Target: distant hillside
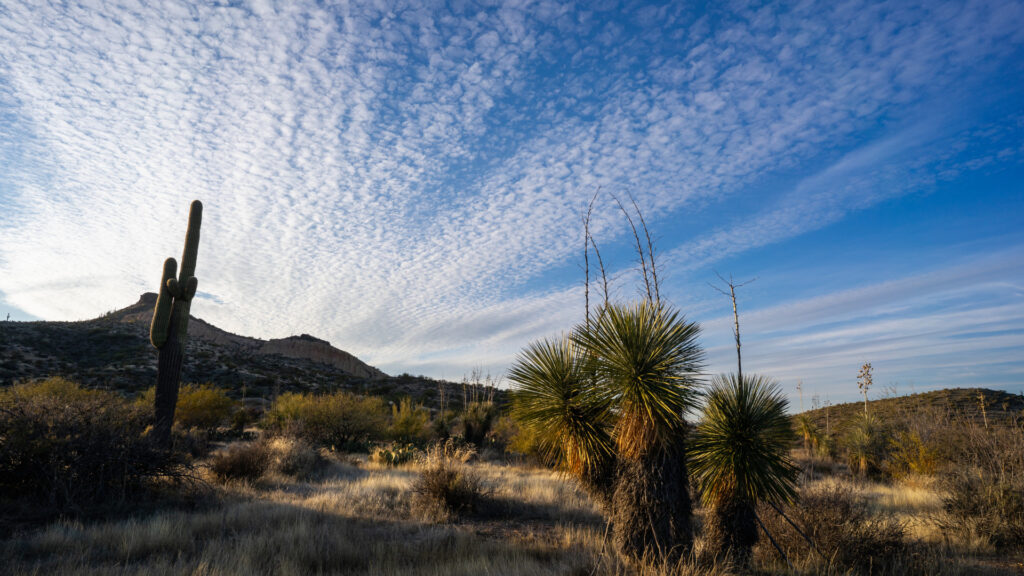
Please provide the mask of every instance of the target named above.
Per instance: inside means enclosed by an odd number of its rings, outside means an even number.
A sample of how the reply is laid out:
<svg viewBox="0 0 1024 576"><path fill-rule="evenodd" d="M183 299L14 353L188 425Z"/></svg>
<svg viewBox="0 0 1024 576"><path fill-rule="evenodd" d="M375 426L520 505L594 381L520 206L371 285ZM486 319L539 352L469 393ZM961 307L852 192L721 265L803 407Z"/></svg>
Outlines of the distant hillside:
<svg viewBox="0 0 1024 576"><path fill-rule="evenodd" d="M410 375L390 376L327 342L307 334L279 339L264 340L232 334L198 318L191 317L182 381L204 383L209 382L226 389L231 396L270 399L280 393L290 391L316 392L342 389L381 396L394 402L406 395L433 408L440 407L443 395L445 406L458 407L472 394L472 387ZM156 384L157 351L149 343L148 332L156 297L155 293L144 293L135 304L96 319L78 322L0 322L0 386L12 384L19 380L61 375L87 386L117 390L131 396ZM477 394L491 393L499 403L504 401L504 392L477 387Z"/></svg>
<svg viewBox="0 0 1024 576"><path fill-rule="evenodd" d="M1010 424L1015 419L1024 420L1024 396L993 390L977 388L954 388L889 398L869 400L868 407L869 413L885 421L901 421L910 415L922 412L936 414L954 414L961 418L967 418L982 424L987 416L990 427ZM821 430L826 430L826 421L833 432L864 413L864 402L851 402L805 412ZM984 402L985 414L981 413Z"/></svg>
<svg viewBox="0 0 1024 576"><path fill-rule="evenodd" d="M157 353L148 341L148 329L157 294L146 293L133 305L92 320L77 322L0 322L0 385L8 385L19 379L64 375L91 386L119 389L128 393L149 387L155 382ZM184 381L211 382L231 389L285 389L316 390L334 386L361 387L389 378L386 374L322 340L306 334L268 341L231 334L193 316L189 325L189 338L182 377Z"/></svg>

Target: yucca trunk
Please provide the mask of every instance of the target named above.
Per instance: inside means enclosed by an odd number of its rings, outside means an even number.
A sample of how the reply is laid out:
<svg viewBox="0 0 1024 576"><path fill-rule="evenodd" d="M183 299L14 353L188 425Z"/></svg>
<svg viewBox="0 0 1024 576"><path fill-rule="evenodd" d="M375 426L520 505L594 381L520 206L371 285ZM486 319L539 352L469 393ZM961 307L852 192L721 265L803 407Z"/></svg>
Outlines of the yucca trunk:
<svg viewBox="0 0 1024 576"><path fill-rule="evenodd" d="M649 560L663 560L671 564L690 553L693 542L691 517L692 505L689 490L684 442L680 440L666 448L657 448L619 463L613 500L613 541L619 553L631 561Z"/></svg>
<svg viewBox="0 0 1024 576"><path fill-rule="evenodd" d="M758 528L755 508L753 503L746 499L738 498L733 498L714 506L708 519L708 527L705 533L710 543L718 553L718 557L731 559L741 566L749 565L752 555L752 550L758 539Z"/></svg>
<svg viewBox="0 0 1024 576"><path fill-rule="evenodd" d="M613 505L617 474L616 462L614 458L605 458L596 465L582 472L577 477L580 486L598 506L605 517L610 519L614 509Z"/></svg>

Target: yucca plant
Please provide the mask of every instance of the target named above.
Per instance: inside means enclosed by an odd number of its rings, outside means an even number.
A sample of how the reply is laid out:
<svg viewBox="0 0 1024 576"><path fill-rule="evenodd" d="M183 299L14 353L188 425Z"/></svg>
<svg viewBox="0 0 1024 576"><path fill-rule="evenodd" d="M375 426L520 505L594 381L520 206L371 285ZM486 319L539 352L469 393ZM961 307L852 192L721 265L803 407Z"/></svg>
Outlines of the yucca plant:
<svg viewBox="0 0 1024 576"><path fill-rule="evenodd" d="M863 477L878 470L885 458L888 439L886 432L877 418L873 415L865 414L854 421L852 425L847 431L844 438L847 450L847 458L850 469Z"/></svg>
<svg viewBox="0 0 1024 576"><path fill-rule="evenodd" d="M798 433L803 439L804 449L805 455L809 457L812 453L812 448L817 448L820 437L820 433L817 427L807 414L799 414L794 419Z"/></svg>
<svg viewBox="0 0 1024 576"><path fill-rule="evenodd" d="M646 300L637 304L605 306L589 324L577 328L570 338L532 344L521 354L509 377L517 386L514 395L514 414L525 424L544 432L544 442L599 500L611 516L614 542L621 553L629 559L656 558L671 561L689 552L692 545L691 506L686 470L684 413L693 406L704 353L696 341L700 328L666 306Z"/></svg>
<svg viewBox="0 0 1024 576"><path fill-rule="evenodd" d="M776 382L762 376L730 374L715 376L708 391L702 419L690 444L690 466L704 504L711 512L707 533L711 542L723 556L730 556L742 563L749 562L752 549L758 539L757 502L764 501L778 503L791 501L795 496L795 482L798 471L787 455L795 437L786 411L788 404Z"/></svg>
<svg viewBox="0 0 1024 576"><path fill-rule="evenodd" d="M689 492L686 459L684 414L693 407L698 396L698 377L703 366L703 351L697 341L699 327L665 305L648 301L633 304L609 306L601 310L588 329L578 330L572 338L585 350L589 370L594 374L600 395L614 407L616 417L613 432L618 461L613 502L613 540L621 553L632 559L655 556L671 562L690 551L692 544L692 505Z"/></svg>
<svg viewBox="0 0 1024 576"><path fill-rule="evenodd" d="M509 374L510 380L516 384L512 398L512 416L533 434L543 455L578 479L583 487L606 511L610 511L614 465L614 453L611 435L611 413L608 399L598 393L591 376L586 369L581 348L565 336L554 340L544 340L532 343L519 355Z"/></svg>

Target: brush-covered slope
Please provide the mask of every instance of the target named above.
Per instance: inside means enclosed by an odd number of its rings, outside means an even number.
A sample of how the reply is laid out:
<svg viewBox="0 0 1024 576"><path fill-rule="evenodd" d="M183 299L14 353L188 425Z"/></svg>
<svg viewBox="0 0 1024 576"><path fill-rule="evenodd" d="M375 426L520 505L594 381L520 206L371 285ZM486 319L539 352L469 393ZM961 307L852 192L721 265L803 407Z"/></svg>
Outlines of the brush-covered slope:
<svg viewBox="0 0 1024 576"><path fill-rule="evenodd" d="M0 322L0 386L22 379L64 375L86 385L120 389L129 392L147 388L155 382L157 351L148 343L148 329L157 295L147 292L133 305L92 320L77 322ZM232 389L243 387L285 390L313 390L334 387L361 388L388 377L384 373L325 341L305 334L281 339L264 340L232 334L192 316L182 380L186 382L210 382Z"/></svg>
<svg viewBox="0 0 1024 576"><path fill-rule="evenodd" d="M1024 420L1024 396L1003 391L978 388L953 388L908 395L869 400L868 412L884 423L903 422L913 417L929 416L954 416L958 419L974 420L978 425L1002 426ZM809 410L805 412L820 430L841 428L864 413L864 402L852 402Z"/></svg>

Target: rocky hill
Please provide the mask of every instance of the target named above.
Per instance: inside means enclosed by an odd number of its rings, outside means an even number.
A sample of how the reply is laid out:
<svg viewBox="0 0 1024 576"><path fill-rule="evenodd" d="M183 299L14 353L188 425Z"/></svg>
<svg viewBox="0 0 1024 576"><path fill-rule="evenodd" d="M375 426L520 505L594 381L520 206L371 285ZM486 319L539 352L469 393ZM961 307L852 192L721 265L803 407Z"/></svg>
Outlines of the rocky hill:
<svg viewBox="0 0 1024 576"><path fill-rule="evenodd" d="M954 417L959 421L972 421L977 425L999 427L1024 423L1024 396L1003 391L977 388L955 388L870 400L868 404L869 413L884 423L905 422L912 418L928 418L944 420L948 417ZM864 402L853 402L812 409L805 413L820 430L840 430L864 414Z"/></svg>
<svg viewBox="0 0 1024 576"><path fill-rule="evenodd" d="M90 386L118 389L130 393L145 389L155 383L157 352L148 342L148 329L157 295L147 292L133 305L92 320L77 322L0 322L0 385L7 385L21 379L63 375ZM232 390L248 389L253 394L283 390L315 390L339 387L360 389L389 379L388 375L325 341L306 334L279 339L265 340L232 334L193 316L189 325L189 338L182 378L185 382L210 382Z"/></svg>

